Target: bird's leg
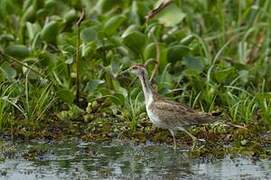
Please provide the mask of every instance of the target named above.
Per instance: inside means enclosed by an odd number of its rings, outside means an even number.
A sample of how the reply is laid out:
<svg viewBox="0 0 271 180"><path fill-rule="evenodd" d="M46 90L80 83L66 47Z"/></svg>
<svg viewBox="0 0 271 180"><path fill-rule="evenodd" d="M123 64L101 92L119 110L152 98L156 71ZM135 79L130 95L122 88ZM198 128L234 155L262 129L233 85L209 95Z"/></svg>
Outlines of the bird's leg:
<svg viewBox="0 0 271 180"><path fill-rule="evenodd" d="M174 146L173 147L175 151L176 149L176 143L175 134L174 130L170 130L172 129L169 130L173 138Z"/></svg>
<svg viewBox="0 0 271 180"><path fill-rule="evenodd" d="M206 140L198 139L193 135L185 129L184 128L180 128L180 126L178 129L184 132L189 135L192 139L193 142L192 149L194 149L196 145L197 140L201 141L205 141Z"/></svg>

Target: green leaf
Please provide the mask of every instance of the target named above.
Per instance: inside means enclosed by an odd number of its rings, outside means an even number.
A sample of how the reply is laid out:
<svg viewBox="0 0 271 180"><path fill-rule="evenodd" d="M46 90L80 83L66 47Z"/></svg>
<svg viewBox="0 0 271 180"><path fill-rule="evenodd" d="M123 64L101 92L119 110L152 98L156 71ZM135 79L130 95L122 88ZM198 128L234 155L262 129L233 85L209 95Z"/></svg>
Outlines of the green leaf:
<svg viewBox="0 0 271 180"><path fill-rule="evenodd" d="M85 44L85 43L83 44L82 51L82 57L90 57L94 56L96 47L96 43L95 41L91 41L91 42Z"/></svg>
<svg viewBox="0 0 271 180"><path fill-rule="evenodd" d="M132 32L124 37L123 38L123 44L125 45L135 53L138 54L138 53L142 53L142 51L145 45L146 41L146 36L142 33L138 31L133 31L135 32Z"/></svg>
<svg viewBox="0 0 271 180"><path fill-rule="evenodd" d="M126 17L122 15L117 15L119 16L114 16L112 17L108 20L107 21L104 26L104 31L106 35L110 36L114 34L120 26L126 19Z"/></svg>
<svg viewBox="0 0 271 180"><path fill-rule="evenodd" d="M156 58L156 44L155 43L152 43L148 44L144 50L144 58L147 59Z"/></svg>
<svg viewBox="0 0 271 180"><path fill-rule="evenodd" d="M77 19L77 15L75 10L73 9L70 10L66 13L64 15L64 19L66 23L68 23L76 20Z"/></svg>
<svg viewBox="0 0 271 180"><path fill-rule="evenodd" d="M204 69L204 64L200 58L196 57L186 56L185 58L184 56L182 63L183 61L183 63L188 69L194 71L192 72L201 73Z"/></svg>
<svg viewBox="0 0 271 180"><path fill-rule="evenodd" d="M114 88L115 92L121 94L125 99L128 95L128 93L126 89L122 87L121 86L118 81L112 81L113 83Z"/></svg>
<svg viewBox="0 0 271 180"><path fill-rule="evenodd" d="M156 53L156 48L157 50L156 44L152 42L153 43L148 44L144 49L144 57L146 60L149 59L156 59L157 54ZM167 63L167 49L164 44L159 44L160 52L160 63L159 67L162 69L164 69Z"/></svg>
<svg viewBox="0 0 271 180"><path fill-rule="evenodd" d="M41 32L41 39L47 42L48 43L54 43L52 44L56 43L56 38L58 34L59 28L58 23L56 21L52 21L48 23L46 23Z"/></svg>
<svg viewBox="0 0 271 180"><path fill-rule="evenodd" d="M15 39L13 35L11 34L1 34L0 37L0 42L1 42L8 41L6 42L10 41L14 41Z"/></svg>
<svg viewBox="0 0 271 180"><path fill-rule="evenodd" d="M62 88L63 89L59 89L56 93L59 98L65 102L69 104L72 104L74 100L75 96L73 95L72 91L68 89Z"/></svg>
<svg viewBox="0 0 271 180"><path fill-rule="evenodd" d="M124 0L99 0L99 2L98 0L95 8L96 10L99 14L104 13L122 5L123 1Z"/></svg>
<svg viewBox="0 0 271 180"><path fill-rule="evenodd" d="M179 8L173 3L171 3L171 4L160 12L157 17L159 22L160 23L164 25L169 27L172 26L176 26L178 24L185 18L186 14L182 12L183 11Z"/></svg>
<svg viewBox="0 0 271 180"><path fill-rule="evenodd" d="M8 46L5 50L5 53L13 57L20 58L24 58L28 56L29 56L30 52L30 51L26 46L17 44L18 45L12 45Z"/></svg>
<svg viewBox="0 0 271 180"><path fill-rule="evenodd" d="M230 68L219 70L214 72L215 79L219 82L221 83L232 75L234 75L235 69L234 67L228 67Z"/></svg>
<svg viewBox="0 0 271 180"><path fill-rule="evenodd" d="M89 43L87 42L93 41L97 39L97 35L96 31L98 30L96 30L92 27L88 27L90 28L86 28L82 30L81 35L81 39L82 39L84 43Z"/></svg>
<svg viewBox="0 0 271 180"><path fill-rule="evenodd" d="M36 13L36 9L37 9L35 4L32 4L32 5L28 7L26 11L24 11L24 12L21 19L23 23L24 22L29 21L31 22L34 21Z"/></svg>
<svg viewBox="0 0 271 180"><path fill-rule="evenodd" d="M168 50L168 60L169 62L173 62L175 63L177 61L182 60L183 57L189 55L190 50L187 46L181 45L175 45L171 47Z"/></svg>
<svg viewBox="0 0 271 180"><path fill-rule="evenodd" d="M130 25L123 33L121 37L124 38L130 34L131 33L137 31L139 31L139 26L135 25Z"/></svg>
<svg viewBox="0 0 271 180"><path fill-rule="evenodd" d="M94 92L98 87L100 85L105 83L105 81L103 80L91 80L87 83L86 88L86 90L90 92Z"/></svg>
<svg viewBox="0 0 271 180"><path fill-rule="evenodd" d="M38 23L34 23L26 22L27 32L28 30L28 35L30 40L33 41L35 36L39 31L40 33L40 29L41 29Z"/></svg>
<svg viewBox="0 0 271 180"><path fill-rule="evenodd" d="M238 73L240 77L240 79L243 83L247 83L249 81L249 77L250 75L248 70L240 70ZM232 69L234 69L233 67Z"/></svg>
<svg viewBox="0 0 271 180"><path fill-rule="evenodd" d="M12 68L9 64L5 62L6 63L3 63L0 67L0 69L3 73L5 78L9 80L11 80L15 78L17 73L16 74L16 70Z"/></svg>

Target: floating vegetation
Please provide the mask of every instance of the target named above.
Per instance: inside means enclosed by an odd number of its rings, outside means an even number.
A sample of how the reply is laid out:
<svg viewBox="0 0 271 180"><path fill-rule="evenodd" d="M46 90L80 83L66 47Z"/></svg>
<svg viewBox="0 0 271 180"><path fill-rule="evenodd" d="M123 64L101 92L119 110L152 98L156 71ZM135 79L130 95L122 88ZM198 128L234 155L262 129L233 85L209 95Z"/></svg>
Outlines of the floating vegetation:
<svg viewBox="0 0 271 180"><path fill-rule="evenodd" d="M183 0L161 1L157 3L153 0L139 1L126 0L112 1L60 0L56 1L48 0L43 1L27 0L22 3L15 0L0 0L0 131L3 137L28 140L37 138L58 139L65 137L77 136L87 141L102 141L116 138L132 140L138 143L145 143L149 141L156 143L172 143L168 131L153 128L147 117L143 104L143 95L134 77L124 70L137 63L146 64L154 87L158 92L169 99L184 103L200 111L211 112L222 111L223 125L212 125L205 127L193 127L190 132L197 137L207 139L206 144L199 151L195 150L200 155L216 152L224 154L236 152L253 155L270 154L271 100L271 78L270 45L271 33L269 12L271 1L217 1L213 2L192 0L188 1ZM179 133L177 137L178 147L190 146L191 142L186 135Z"/></svg>

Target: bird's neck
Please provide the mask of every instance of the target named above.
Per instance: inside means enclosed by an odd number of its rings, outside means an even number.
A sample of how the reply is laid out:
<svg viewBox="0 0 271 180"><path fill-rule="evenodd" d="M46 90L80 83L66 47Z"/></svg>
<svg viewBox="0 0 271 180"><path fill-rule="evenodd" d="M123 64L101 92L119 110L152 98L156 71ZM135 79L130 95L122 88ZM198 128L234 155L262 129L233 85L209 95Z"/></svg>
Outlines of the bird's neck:
<svg viewBox="0 0 271 180"><path fill-rule="evenodd" d="M152 89L150 82L146 73L143 73L140 77L139 75L139 79L140 79L143 91L145 100L145 105L148 107L153 101L154 97Z"/></svg>

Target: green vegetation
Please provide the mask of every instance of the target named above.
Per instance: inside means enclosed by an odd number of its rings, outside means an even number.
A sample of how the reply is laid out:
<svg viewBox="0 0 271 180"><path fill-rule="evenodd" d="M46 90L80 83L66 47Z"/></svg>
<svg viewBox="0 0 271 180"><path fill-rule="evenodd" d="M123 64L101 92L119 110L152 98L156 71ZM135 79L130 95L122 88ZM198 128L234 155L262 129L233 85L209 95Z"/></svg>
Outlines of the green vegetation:
<svg viewBox="0 0 271 180"><path fill-rule="evenodd" d="M87 140L109 139L115 137L125 137L134 138L144 141L148 139L155 141L169 141L170 135L162 130L153 130L145 115L141 90L134 77L123 71L135 63L148 63L148 70L153 73L153 80L159 93L171 99L183 102L196 109L208 112L222 110L224 119L234 124L240 124L248 129L246 133L237 133L241 130L231 127L226 130L215 130L212 126L208 131L210 136L204 137L211 140L216 140L227 137L239 144L243 140L257 137L257 133L263 133L270 129L271 119L271 71L270 50L271 34L270 1L175 0L155 14L153 9L157 3L153 0L140 1L124 0L101 0L97 1L81 0L27 0L23 1L11 0L0 0L0 131L15 137L40 137L57 138L63 135L78 135ZM194 134L200 136L202 131L196 129ZM159 66L154 65L153 61L158 61ZM148 14L148 21L144 18ZM226 134L233 134L230 138Z"/></svg>

